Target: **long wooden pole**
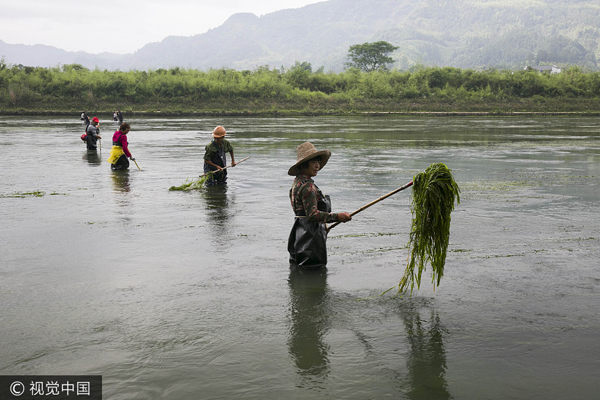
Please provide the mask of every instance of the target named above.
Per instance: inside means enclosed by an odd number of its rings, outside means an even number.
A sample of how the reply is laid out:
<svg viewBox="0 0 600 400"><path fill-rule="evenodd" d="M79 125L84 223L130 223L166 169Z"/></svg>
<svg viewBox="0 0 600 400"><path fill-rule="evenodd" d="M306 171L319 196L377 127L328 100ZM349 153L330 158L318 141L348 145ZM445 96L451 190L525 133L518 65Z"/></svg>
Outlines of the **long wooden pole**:
<svg viewBox="0 0 600 400"><path fill-rule="evenodd" d="M211 171L199 176L199 177L203 177L209 174L219 172L219 170L214 170L216 171ZM240 164L241 162L245 161L250 158L249 156L236 163L236 165ZM222 170L226 169L232 166L232 164L221 169Z"/></svg>
<svg viewBox="0 0 600 400"><path fill-rule="evenodd" d="M411 181L397 189L363 206L357 210L351 213L350 216L354 216L356 214L377 203L403 190L413 185L413 181ZM327 231L331 230L334 227L340 224L342 222L336 222L328 227L327 226Z"/></svg>

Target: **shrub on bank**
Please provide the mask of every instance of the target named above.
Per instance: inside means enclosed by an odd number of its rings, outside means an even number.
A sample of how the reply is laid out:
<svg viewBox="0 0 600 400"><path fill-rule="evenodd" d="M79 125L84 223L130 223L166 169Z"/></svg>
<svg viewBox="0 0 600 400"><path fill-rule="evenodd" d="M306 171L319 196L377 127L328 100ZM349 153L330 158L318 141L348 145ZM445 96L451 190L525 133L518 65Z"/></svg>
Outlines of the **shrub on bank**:
<svg viewBox="0 0 600 400"><path fill-rule="evenodd" d="M599 111L597 103L600 92L600 72L585 73L575 67L560 74L540 74L534 71L464 70L448 67L417 68L412 71L376 71L367 73L354 69L339 73L312 72L309 63L301 63L287 71L260 67L252 71L221 69L205 71L178 68L143 71L125 71L90 70L76 64L52 68L39 68L3 65L0 69L0 108L6 111L20 109L38 110L52 108L66 111L72 109L123 109L144 111L152 109L175 108L183 112L222 109L234 104L236 108L230 111L259 111L257 103L266 110L308 108L317 110L322 107L354 108L358 102L365 109L392 111L408 107L406 102L414 102L426 110L444 108L461 107L479 109L487 104L493 109L493 103L524 104L533 107L571 108L574 99L579 99L588 111Z"/></svg>

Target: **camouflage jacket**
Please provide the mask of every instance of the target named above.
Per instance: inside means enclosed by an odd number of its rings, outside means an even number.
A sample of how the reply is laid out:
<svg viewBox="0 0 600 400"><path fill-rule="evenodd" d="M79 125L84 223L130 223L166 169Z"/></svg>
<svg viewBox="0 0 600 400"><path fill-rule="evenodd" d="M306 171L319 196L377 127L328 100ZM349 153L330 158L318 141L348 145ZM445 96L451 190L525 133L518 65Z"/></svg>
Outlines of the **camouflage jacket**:
<svg viewBox="0 0 600 400"><path fill-rule="evenodd" d="M337 213L332 213L325 211L319 209L318 204L320 203L324 204L325 198L320 190L311 178L304 175L297 175L291 188L289 194L292 207L296 216L306 216L309 221L322 223L329 222L335 222L339 219Z"/></svg>

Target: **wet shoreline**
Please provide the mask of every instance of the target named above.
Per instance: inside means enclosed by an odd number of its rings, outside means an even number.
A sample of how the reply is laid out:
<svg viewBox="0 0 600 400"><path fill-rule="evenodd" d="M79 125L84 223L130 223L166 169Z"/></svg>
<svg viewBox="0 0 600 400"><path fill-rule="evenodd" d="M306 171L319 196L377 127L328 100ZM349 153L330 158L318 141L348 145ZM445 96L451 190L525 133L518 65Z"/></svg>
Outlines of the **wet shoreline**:
<svg viewBox="0 0 600 400"><path fill-rule="evenodd" d="M600 116L600 111L360 111L330 110L322 111L266 110L264 111L192 111L188 112L168 111L125 111L127 116L140 117L257 117L276 118L300 116L304 117L317 116L347 117L358 116L401 116L462 117L521 117L525 116L538 117L553 117L568 116L595 117ZM78 116L81 111L7 110L0 110L0 116ZM100 115L104 114L112 116L112 111L88 111L87 115Z"/></svg>

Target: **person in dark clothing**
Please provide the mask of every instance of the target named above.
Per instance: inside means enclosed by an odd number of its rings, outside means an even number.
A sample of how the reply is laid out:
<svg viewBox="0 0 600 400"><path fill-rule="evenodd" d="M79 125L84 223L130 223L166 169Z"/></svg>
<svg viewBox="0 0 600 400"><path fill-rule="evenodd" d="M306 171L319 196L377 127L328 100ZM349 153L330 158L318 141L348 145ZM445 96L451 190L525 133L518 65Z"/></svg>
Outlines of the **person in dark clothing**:
<svg viewBox="0 0 600 400"><path fill-rule="evenodd" d="M81 120L83 120L86 126L85 129L87 133L87 129L90 124L90 120L86 113L84 112L83 111L81 118Z"/></svg>
<svg viewBox="0 0 600 400"><path fill-rule="evenodd" d="M325 267L327 263L327 256L326 243L327 235L326 222L346 222L352 219L348 212L332 213L329 196L324 196L320 190L315 184L312 178L324 167L331 155L329 150L318 151L310 142L306 142L297 147L297 162L288 170L288 175L296 176L289 193L291 204L296 217L288 241L288 251L290 255L290 265L306 268L314 268Z"/></svg>
<svg viewBox="0 0 600 400"><path fill-rule="evenodd" d="M221 126L217 126L212 133L213 139L209 144L205 146L204 165L204 174L213 171L219 171L210 175L209 179L206 181L207 185L222 184L226 183L227 177L227 170L224 169L227 163L226 157L226 153L230 154L232 162L231 166L236 166L235 162L233 148L229 141L224 138L226 134L225 128Z"/></svg>
<svg viewBox="0 0 600 400"><path fill-rule="evenodd" d="M123 122L123 114L120 109L117 113L117 117L119 121L119 124L122 124Z"/></svg>
<svg viewBox="0 0 600 400"><path fill-rule="evenodd" d="M97 140L101 139L99 125L100 125L98 117L94 117L91 122L86 129L86 135L87 135L86 139L87 149L90 150L96 150L97 148L96 146Z"/></svg>

